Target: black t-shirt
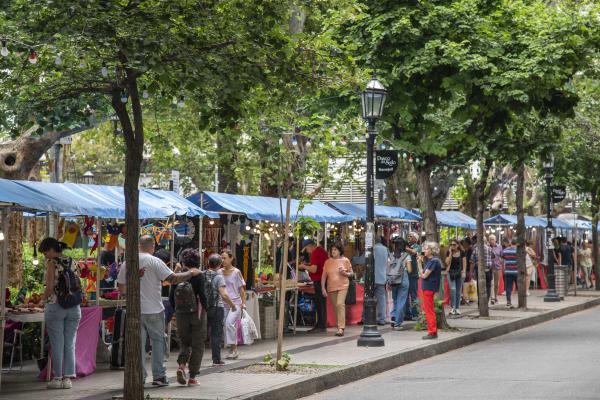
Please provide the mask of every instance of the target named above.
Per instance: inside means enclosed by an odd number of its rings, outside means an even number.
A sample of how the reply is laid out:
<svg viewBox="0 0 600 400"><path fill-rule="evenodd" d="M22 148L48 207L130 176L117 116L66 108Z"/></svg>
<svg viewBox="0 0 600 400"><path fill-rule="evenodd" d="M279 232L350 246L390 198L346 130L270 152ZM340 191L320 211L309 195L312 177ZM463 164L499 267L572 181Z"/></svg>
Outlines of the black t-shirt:
<svg viewBox="0 0 600 400"><path fill-rule="evenodd" d="M450 265L450 271L460 271L462 270L463 260L464 256L465 258L465 253L461 250L460 253L458 257L455 257L453 253L452 255Z"/></svg>
<svg viewBox="0 0 600 400"><path fill-rule="evenodd" d="M572 252L570 246L566 244L562 244L560 245L560 249L561 259L562 265L571 265L572 263Z"/></svg>
<svg viewBox="0 0 600 400"><path fill-rule="evenodd" d="M205 283L204 284L205 279L204 274L200 274L200 275L192 277L190 280L191 285L194 292L198 297L203 308L205 311L207 308L207 300L206 295L204 291ZM175 290L177 285L170 285L169 301L174 308L175 306Z"/></svg>

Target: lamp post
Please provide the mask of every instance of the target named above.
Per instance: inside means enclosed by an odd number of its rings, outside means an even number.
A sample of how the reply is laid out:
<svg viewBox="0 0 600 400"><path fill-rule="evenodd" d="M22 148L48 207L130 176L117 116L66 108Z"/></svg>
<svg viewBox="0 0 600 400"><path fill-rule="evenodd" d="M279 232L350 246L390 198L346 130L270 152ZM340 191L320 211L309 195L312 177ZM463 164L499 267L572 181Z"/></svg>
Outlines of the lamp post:
<svg viewBox="0 0 600 400"><path fill-rule="evenodd" d="M366 259L364 308L364 321L362 332L357 341L358 346L373 347L384 346L384 341L377 327L376 315L375 282L375 275L373 247L375 233L374 220L374 174L373 161L374 145L376 134L376 123L381 118L387 93L386 89L377 79L374 74L361 96L363 118L367 123L367 164L366 197L367 202L366 213L365 255Z"/></svg>
<svg viewBox="0 0 600 400"><path fill-rule="evenodd" d="M83 174L82 179L83 177L83 183L86 184L93 184L94 180L94 175L91 171L87 171Z"/></svg>
<svg viewBox="0 0 600 400"><path fill-rule="evenodd" d="M546 186L547 229L546 227L547 252L548 276L548 290L544 298L544 302L559 302L560 298L556 291L556 285L554 265L554 259L552 238L554 234L553 229L551 212L552 196L552 184L554 164L554 159L551 154L543 164L545 174Z"/></svg>

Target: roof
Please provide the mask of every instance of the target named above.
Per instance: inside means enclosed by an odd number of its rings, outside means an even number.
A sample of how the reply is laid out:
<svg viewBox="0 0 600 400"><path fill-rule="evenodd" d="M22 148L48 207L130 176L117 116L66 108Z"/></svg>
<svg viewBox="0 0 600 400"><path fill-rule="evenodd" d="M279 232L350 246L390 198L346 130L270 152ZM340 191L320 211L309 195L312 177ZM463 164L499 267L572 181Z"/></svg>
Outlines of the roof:
<svg viewBox="0 0 600 400"><path fill-rule="evenodd" d="M517 225L517 216L508 214L498 214L487 219L483 221L485 225ZM525 216L525 226L532 227L547 228L547 221L545 217L537 216ZM553 217L552 223L554 228L567 229L572 229L572 226L562 220Z"/></svg>
<svg viewBox="0 0 600 400"><path fill-rule="evenodd" d="M419 221L421 220L420 216L416 215L410 211L401 207L375 205L375 217L377 218L392 219L410 221ZM355 219L366 220L366 204L359 204L340 202L328 202L329 205L339 211L347 215L354 217Z"/></svg>
<svg viewBox="0 0 600 400"><path fill-rule="evenodd" d="M126 200L121 186L90 185L69 183L55 183L28 181L17 181L0 179L0 203L16 206L28 211L41 211L92 216L104 218L116 218L121 219L125 217L125 206ZM177 215L219 217L214 213L207 212L173 192L148 189L140 189L139 202L139 218L166 218Z"/></svg>
<svg viewBox="0 0 600 400"><path fill-rule="evenodd" d="M200 205L206 210L226 214L242 214L253 220L277 221L281 221L285 218L286 202L285 198L279 198L259 196L240 195L223 193L209 192L199 192L187 198L194 204ZM291 201L290 215L290 219L294 220L299 216L311 218L318 222L348 222L353 220L352 216L345 215L339 212L319 201L315 200L304 202L294 199Z"/></svg>
<svg viewBox="0 0 600 400"><path fill-rule="evenodd" d="M454 227L473 230L476 229L476 220L469 216L461 212L457 211L435 211L436 215L437 222L439 226ZM420 217L421 217L421 213L419 210L413 209L412 212Z"/></svg>

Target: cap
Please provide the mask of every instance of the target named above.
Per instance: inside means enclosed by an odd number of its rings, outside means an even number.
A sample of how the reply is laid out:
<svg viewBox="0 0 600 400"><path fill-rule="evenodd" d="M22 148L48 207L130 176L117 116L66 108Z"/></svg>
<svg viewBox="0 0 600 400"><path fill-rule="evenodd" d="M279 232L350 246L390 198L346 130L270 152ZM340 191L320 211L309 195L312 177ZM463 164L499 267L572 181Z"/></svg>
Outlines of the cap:
<svg viewBox="0 0 600 400"><path fill-rule="evenodd" d="M309 245L313 245L315 244L314 240L310 239L306 239L302 241L301 248L304 249Z"/></svg>

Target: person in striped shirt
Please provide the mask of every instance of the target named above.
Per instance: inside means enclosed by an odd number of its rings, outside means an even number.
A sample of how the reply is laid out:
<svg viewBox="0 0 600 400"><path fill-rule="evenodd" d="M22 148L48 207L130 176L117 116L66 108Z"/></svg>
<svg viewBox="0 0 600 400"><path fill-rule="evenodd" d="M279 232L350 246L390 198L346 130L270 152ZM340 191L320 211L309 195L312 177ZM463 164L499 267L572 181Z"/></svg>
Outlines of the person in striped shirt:
<svg viewBox="0 0 600 400"><path fill-rule="evenodd" d="M507 308L513 308L511 301L511 296L513 287L513 283L517 284L518 276L518 268L517 255L516 240L512 239L510 246L504 249L502 257L504 260L504 280L506 293L507 303Z"/></svg>

